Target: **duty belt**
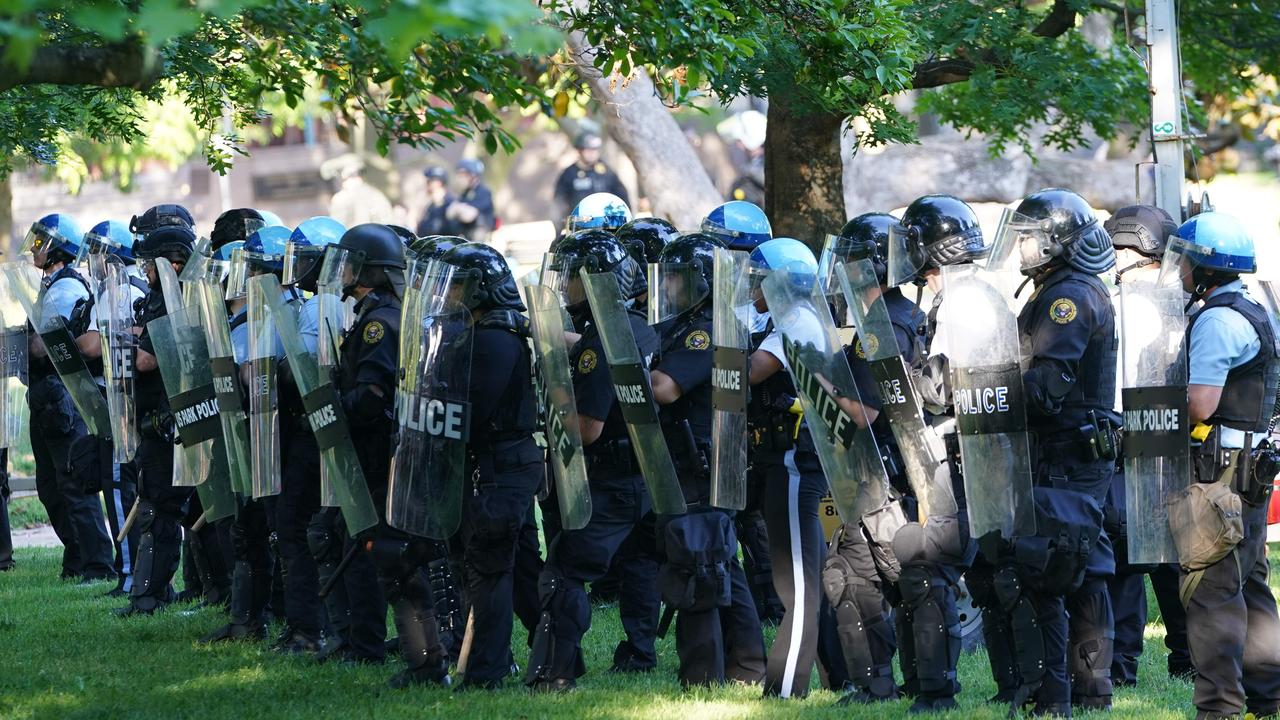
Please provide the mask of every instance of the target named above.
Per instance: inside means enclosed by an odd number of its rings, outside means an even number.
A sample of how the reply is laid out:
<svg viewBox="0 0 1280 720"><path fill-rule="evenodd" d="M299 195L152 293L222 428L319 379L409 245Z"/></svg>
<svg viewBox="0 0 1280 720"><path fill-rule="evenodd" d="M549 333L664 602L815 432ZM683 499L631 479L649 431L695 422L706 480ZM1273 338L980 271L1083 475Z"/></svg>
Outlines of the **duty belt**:
<svg viewBox="0 0 1280 720"><path fill-rule="evenodd" d="M638 472L639 468L629 439L622 438L607 440L599 440L584 449L588 462L588 472L601 471L606 469L619 471L627 473Z"/></svg>

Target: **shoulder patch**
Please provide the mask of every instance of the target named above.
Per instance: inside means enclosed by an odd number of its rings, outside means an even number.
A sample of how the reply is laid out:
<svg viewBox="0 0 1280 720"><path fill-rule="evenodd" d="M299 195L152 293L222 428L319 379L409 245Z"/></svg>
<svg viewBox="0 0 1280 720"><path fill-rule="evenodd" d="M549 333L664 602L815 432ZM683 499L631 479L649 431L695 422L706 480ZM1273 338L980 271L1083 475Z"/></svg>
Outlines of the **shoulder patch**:
<svg viewBox="0 0 1280 720"><path fill-rule="evenodd" d="M1064 325L1073 321L1077 315L1077 307L1074 301L1069 298L1059 298L1051 303L1049 309L1049 316L1057 324Z"/></svg>
<svg viewBox="0 0 1280 720"><path fill-rule="evenodd" d="M879 342L877 337L873 334L866 334L865 339L859 335L855 340L855 354L860 358L865 359L870 355L875 354L879 348Z"/></svg>
<svg viewBox="0 0 1280 720"><path fill-rule="evenodd" d="M362 337L364 342L371 345L379 343L385 335L385 327L381 322L375 320L367 324L364 329Z"/></svg>
<svg viewBox="0 0 1280 720"><path fill-rule="evenodd" d="M709 334L703 330L694 330L687 335L685 341L685 348L693 350L706 350L710 348L711 342Z"/></svg>
<svg viewBox="0 0 1280 720"><path fill-rule="evenodd" d="M594 349L586 349L579 357L577 365L578 372L581 374L587 374L593 371L596 367L598 363L597 355Z"/></svg>

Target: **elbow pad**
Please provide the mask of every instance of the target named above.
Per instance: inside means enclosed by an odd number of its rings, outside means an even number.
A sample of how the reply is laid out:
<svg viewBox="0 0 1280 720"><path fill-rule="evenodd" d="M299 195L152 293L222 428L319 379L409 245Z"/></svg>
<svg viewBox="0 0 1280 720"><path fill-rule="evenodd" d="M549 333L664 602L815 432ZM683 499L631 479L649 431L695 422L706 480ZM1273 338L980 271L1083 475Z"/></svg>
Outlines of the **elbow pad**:
<svg viewBox="0 0 1280 720"><path fill-rule="evenodd" d="M1066 370L1049 364L1035 366L1024 374L1024 385L1030 410L1045 415L1055 415L1061 411L1063 401L1076 383L1075 375Z"/></svg>

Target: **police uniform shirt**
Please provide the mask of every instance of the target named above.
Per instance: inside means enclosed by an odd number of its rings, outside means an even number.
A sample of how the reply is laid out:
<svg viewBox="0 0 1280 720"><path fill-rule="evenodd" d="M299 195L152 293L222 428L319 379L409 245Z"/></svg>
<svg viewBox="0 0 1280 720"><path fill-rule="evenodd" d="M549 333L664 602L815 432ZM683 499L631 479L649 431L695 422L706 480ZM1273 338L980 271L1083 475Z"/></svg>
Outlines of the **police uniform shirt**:
<svg viewBox="0 0 1280 720"><path fill-rule="evenodd" d="M1244 316L1228 307L1215 307L1203 311L1195 323L1189 338L1189 384L1223 387L1229 371L1244 364L1255 357L1260 350L1261 343L1257 333ZM1220 426L1221 445L1227 448L1242 448L1244 443L1244 431ZM1223 294L1238 292L1248 296L1242 281L1237 279L1215 289L1206 296L1205 300ZM1267 440L1264 434L1255 438L1255 445Z"/></svg>
<svg viewBox="0 0 1280 720"><path fill-rule="evenodd" d="M238 365L249 361L249 329L247 319L247 308L242 308L229 317L230 334L234 360Z"/></svg>
<svg viewBox="0 0 1280 720"><path fill-rule="evenodd" d="M43 317L51 317L55 314L60 316L65 320L69 320L77 304L88 299L90 295L85 283L68 274L55 280L44 292L41 301L40 310Z"/></svg>
<svg viewBox="0 0 1280 720"><path fill-rule="evenodd" d="M132 320L137 302L147 296L144 292L133 284L126 281L127 289L118 300L118 305L114 311L114 316ZM103 332L108 330L106 319L99 316L98 308L107 300L107 289L104 284L98 289L96 301L89 311L88 327ZM127 272L130 277L138 277L134 268L130 267Z"/></svg>
<svg viewBox="0 0 1280 720"><path fill-rule="evenodd" d="M616 397L602 343L593 321L585 327L581 338L572 349L569 356L578 415L605 422L599 440L611 440L626 437L626 429ZM643 317L632 311L626 313L640 353L646 362L658 349L660 343L656 334Z"/></svg>
<svg viewBox="0 0 1280 720"><path fill-rule="evenodd" d="M709 309L700 311L691 322L681 322L668 325L664 328L663 349L661 360L656 369L667 375L680 387L682 394L676 403L661 407L663 413L679 413L681 419L687 419L695 438L709 443L711 438L711 376L713 360L711 337L712 325Z"/></svg>
<svg viewBox="0 0 1280 720"><path fill-rule="evenodd" d="M918 307L904 296L898 288L892 288L882 296L891 321L898 352L909 368L916 360L918 335L908 328L921 326L925 318ZM845 351L862 404L868 408L879 411L883 405L879 392L879 387L871 371L868 355L877 354L875 349L866 349L860 336L855 336L852 343ZM876 422L878 426L886 423L886 420Z"/></svg>
<svg viewBox="0 0 1280 720"><path fill-rule="evenodd" d="M249 352L249 328L247 322L243 322L239 327L235 327L233 318L232 341L236 352L235 359L237 363L244 363L251 359ZM264 349L258 349L259 357L274 357L278 359L285 359L285 349L277 328L273 323L271 347ZM282 290L281 297L286 307L291 308L302 298L296 289L289 287ZM237 330L242 330L243 346L238 343L236 334ZM239 317L245 314L246 310L242 309L233 317Z"/></svg>
<svg viewBox="0 0 1280 720"><path fill-rule="evenodd" d="M796 306L783 316L775 316L775 327L760 344L759 349L764 351L775 357L787 371L791 370L784 348L784 335L787 343L803 347L807 345L824 355L829 354L826 335L818 318L812 308ZM786 332L781 331L785 326Z"/></svg>
<svg viewBox="0 0 1280 720"><path fill-rule="evenodd" d="M460 234L472 239L470 234L477 229L487 231L492 230L494 226L495 209L491 191L483 183L465 190L458 200L474 207L477 211L477 217L473 222L462 226Z"/></svg>
<svg viewBox="0 0 1280 720"><path fill-rule="evenodd" d="M425 209L416 227L416 233L419 237L431 235L455 235L459 233L455 223L446 217L447 207L457 200L452 193L446 192L441 204L429 204Z"/></svg>
<svg viewBox="0 0 1280 720"><path fill-rule="evenodd" d="M142 413L168 407L168 398L163 384L161 372L158 367L151 371L135 373L136 381L135 387L140 423L147 422ZM138 324L141 328L138 344L138 349L154 356L155 352L148 326L150 322L165 316L167 312L162 291L158 289L152 289L145 299L143 307L139 315Z"/></svg>
<svg viewBox="0 0 1280 720"><path fill-rule="evenodd" d="M555 198L564 205L567 210L571 210L583 199L589 195L600 192L612 193L630 206L629 195L617 175L601 161L588 168L583 168L578 162L565 168L557 179L555 186Z"/></svg>
<svg viewBox="0 0 1280 720"><path fill-rule="evenodd" d="M358 308L359 315L353 327L343 339L341 347L341 380L340 389L344 394L364 385L379 387L388 410L393 405L398 369L398 337L400 314L399 302L389 292L384 296L382 290L365 295ZM355 430L362 418L350 416Z"/></svg>

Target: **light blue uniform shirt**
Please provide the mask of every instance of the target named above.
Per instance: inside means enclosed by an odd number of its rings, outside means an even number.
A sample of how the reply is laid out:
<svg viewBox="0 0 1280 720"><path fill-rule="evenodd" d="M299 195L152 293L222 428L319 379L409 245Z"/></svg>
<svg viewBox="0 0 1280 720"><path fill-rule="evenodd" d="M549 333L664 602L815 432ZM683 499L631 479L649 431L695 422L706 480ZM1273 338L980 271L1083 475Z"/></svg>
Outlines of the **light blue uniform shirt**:
<svg viewBox="0 0 1280 720"><path fill-rule="evenodd" d="M1224 387L1230 370L1241 366L1254 358L1260 350L1261 341L1256 331L1243 315L1227 307L1217 307L1202 312L1196 321L1189 338L1189 384ZM1242 448L1244 443L1244 431L1221 427L1221 445L1227 448ZM1216 288L1206 296L1206 300L1225 293L1241 292L1248 298L1248 293L1239 279ZM1255 446L1267 438L1264 434L1255 438Z"/></svg>
<svg viewBox="0 0 1280 720"><path fill-rule="evenodd" d="M45 317L51 317L56 314L68 321L78 301L89 299L89 292L83 283L71 277L65 277L58 280L45 290L41 303L40 313Z"/></svg>
<svg viewBox="0 0 1280 720"><path fill-rule="evenodd" d="M229 322L232 326L230 332L234 361L238 364L247 362L249 357L249 332L248 323L241 320L247 311L243 307L229 318ZM240 325L234 325L237 321Z"/></svg>

